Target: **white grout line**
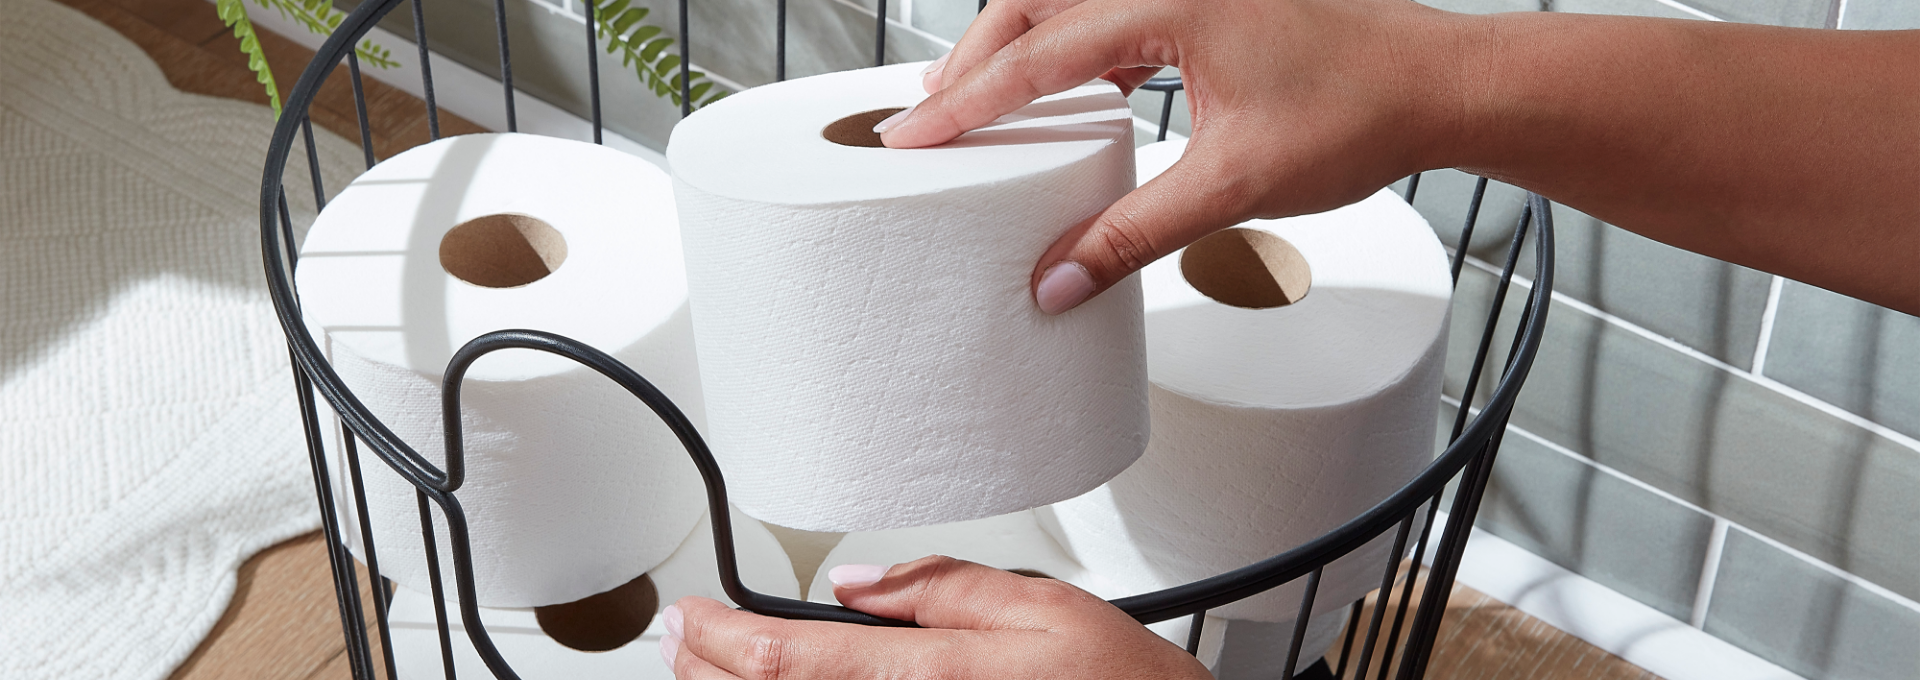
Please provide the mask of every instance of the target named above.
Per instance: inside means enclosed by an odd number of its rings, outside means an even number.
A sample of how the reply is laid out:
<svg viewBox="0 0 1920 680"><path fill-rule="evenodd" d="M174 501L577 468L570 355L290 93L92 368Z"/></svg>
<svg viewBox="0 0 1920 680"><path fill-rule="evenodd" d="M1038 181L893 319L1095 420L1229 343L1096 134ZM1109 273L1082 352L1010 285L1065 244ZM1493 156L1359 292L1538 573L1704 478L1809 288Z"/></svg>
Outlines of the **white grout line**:
<svg viewBox="0 0 1920 680"><path fill-rule="evenodd" d="M1785 278L1775 274L1771 281L1767 300L1760 323L1760 332L1751 364L1753 376L1764 376L1764 369L1777 319L1777 315Z"/></svg>
<svg viewBox="0 0 1920 680"><path fill-rule="evenodd" d="M1696 587L1696 594L1689 622L1693 628L1704 629L1725 546L1728 530L1732 523L1724 518L1713 515L1713 523L1706 553Z"/></svg>
<svg viewBox="0 0 1920 680"><path fill-rule="evenodd" d="M1719 22L1725 20L1708 13L1681 3L1676 0L1654 0L1660 4L1674 8L1702 19Z"/></svg>
<svg viewBox="0 0 1920 680"><path fill-rule="evenodd" d="M1554 301L1585 313L1657 344L1762 387L1773 391L1916 452L1920 452L1920 440L1873 421L1773 379L1735 367L1717 358L1599 309L1585 302L1556 291L1551 294ZM1498 275L1501 270L1469 254L1467 261L1478 269ZM1516 273L1511 281L1519 287L1531 290L1533 281Z"/></svg>

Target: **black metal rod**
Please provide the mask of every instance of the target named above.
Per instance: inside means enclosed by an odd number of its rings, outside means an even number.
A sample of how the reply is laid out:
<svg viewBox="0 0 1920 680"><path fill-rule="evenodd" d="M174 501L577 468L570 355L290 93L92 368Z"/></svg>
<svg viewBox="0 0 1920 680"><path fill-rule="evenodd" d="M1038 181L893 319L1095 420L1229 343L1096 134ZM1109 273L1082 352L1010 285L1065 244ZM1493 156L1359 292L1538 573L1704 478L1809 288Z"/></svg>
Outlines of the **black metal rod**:
<svg viewBox="0 0 1920 680"><path fill-rule="evenodd" d="M374 150L361 73L356 53L350 50L347 54L350 72L350 80L354 97L358 129L366 168L371 169L377 162Z"/></svg>
<svg viewBox="0 0 1920 680"><path fill-rule="evenodd" d="M326 203L326 199L320 165L310 117L302 115L301 122L310 178L314 196L316 210L324 209Z"/></svg>
<svg viewBox="0 0 1920 680"><path fill-rule="evenodd" d="M1385 571L1361 651L1354 677L1360 679L1365 678L1382 623L1387 604L1386 599L1391 593L1391 587L1398 572L1398 557L1391 557L1402 553L1408 534L1406 523L1402 523L1395 539L1387 567Z"/></svg>
<svg viewBox="0 0 1920 680"><path fill-rule="evenodd" d="M450 626L446 608L444 585L439 564L439 556L429 504L425 490L418 490L416 496L422 531L422 541L428 574L429 590L434 606L436 627L446 680L454 680L457 676L453 655Z"/></svg>
<svg viewBox="0 0 1920 680"><path fill-rule="evenodd" d="M683 118L692 113L691 80L690 21L688 0L678 0L680 41L680 63L681 113Z"/></svg>
<svg viewBox="0 0 1920 680"><path fill-rule="evenodd" d="M1163 105L1159 121L1157 136L1155 141L1165 141L1167 136L1170 124L1170 119L1175 98L1175 91L1170 90L1165 93L1163 97Z"/></svg>
<svg viewBox="0 0 1920 680"><path fill-rule="evenodd" d="M1313 606L1324 569L1324 565L1314 569L1309 575L1300 607L1291 636L1287 657L1281 671L1281 680L1293 680L1300 653L1311 617Z"/></svg>
<svg viewBox="0 0 1920 680"><path fill-rule="evenodd" d="M875 48L874 67L885 66L885 53L887 22L887 0L876 0L877 4L876 17Z"/></svg>
<svg viewBox="0 0 1920 680"><path fill-rule="evenodd" d="M1395 613L1385 638L1382 656L1383 661L1379 667L1377 677L1381 680L1385 679L1392 664L1412 587L1420 569L1420 561L1424 548L1426 536L1424 530L1417 541L1410 567L1405 577L1400 579L1403 594L1394 608ZM1381 590L1378 606L1384 609L1391 598L1393 588L1389 587ZM1401 531L1404 535L1409 531L1415 519L1415 515L1409 515L1402 525ZM1389 557L1396 565L1403 559L1402 555L1396 554Z"/></svg>
<svg viewBox="0 0 1920 680"><path fill-rule="evenodd" d="M603 144L603 126L600 81L598 68L599 52L597 44L598 27L596 21L598 0L580 0L585 7L587 42L587 65L589 77L590 107L594 144ZM618 38L615 36L609 36L610 41Z"/></svg>
<svg viewBox="0 0 1920 680"><path fill-rule="evenodd" d="M517 132L517 124L513 78L509 45L509 31L505 5L505 0L495 0L495 13L501 78L507 131Z"/></svg>
<svg viewBox="0 0 1920 680"><path fill-rule="evenodd" d="M1341 658L1334 672L1335 678L1344 678L1347 667L1352 655L1353 646L1357 636L1360 621L1364 606L1364 598L1354 601L1350 606L1343 643L1341 649Z"/></svg>
<svg viewBox="0 0 1920 680"><path fill-rule="evenodd" d="M1456 288L1468 252L1471 248L1471 241L1489 180L1483 177L1478 177L1470 199L1466 217L1451 264L1450 273Z"/></svg>
<svg viewBox="0 0 1920 680"><path fill-rule="evenodd" d="M1185 649L1189 654L1197 657L1204 630L1205 612L1194 613L1190 618L1190 625Z"/></svg>
<svg viewBox="0 0 1920 680"><path fill-rule="evenodd" d="M311 389L300 389L298 402L316 493L321 512L323 536L327 544L328 557L335 588L336 602L341 619L351 671L356 679L373 680L373 675L364 630L364 617L359 605L357 578L351 557L347 555L340 534L322 437L318 426L317 413ZM308 387L308 381L296 371L296 388Z"/></svg>
<svg viewBox="0 0 1920 680"><path fill-rule="evenodd" d="M441 139L432 75L430 55L425 26L423 0L412 0L413 23L423 88L423 100L428 117L430 140ZM353 32L348 45L365 33L365 28ZM390 10L393 3L386 3L386 9ZM376 5L374 3L366 3L363 7ZM381 15L385 15L386 11L377 11ZM358 9L349 16L360 13ZM340 30L336 28L336 35L341 34ZM348 24L343 21L343 26Z"/></svg>
<svg viewBox="0 0 1920 680"><path fill-rule="evenodd" d="M1422 173L1415 173L1407 178L1408 183L1404 198L1407 203L1411 204L1415 199Z"/></svg>
<svg viewBox="0 0 1920 680"><path fill-rule="evenodd" d="M775 81L782 81L786 80L788 0L776 0L776 60Z"/></svg>
<svg viewBox="0 0 1920 680"><path fill-rule="evenodd" d="M390 630L389 613L391 598L390 584L381 571L372 532L370 514L366 505L363 477L354 436L342 427L343 455L348 467L350 485L370 582L373 587L377 630L382 647L383 662L389 678L398 678Z"/></svg>

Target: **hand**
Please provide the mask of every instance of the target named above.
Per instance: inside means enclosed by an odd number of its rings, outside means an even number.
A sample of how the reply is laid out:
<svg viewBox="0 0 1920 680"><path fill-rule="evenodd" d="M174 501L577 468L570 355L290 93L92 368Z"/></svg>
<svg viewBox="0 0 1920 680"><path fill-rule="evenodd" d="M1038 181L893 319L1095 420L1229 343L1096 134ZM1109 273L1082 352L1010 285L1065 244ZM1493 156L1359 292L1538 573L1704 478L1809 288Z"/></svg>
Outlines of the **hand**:
<svg viewBox="0 0 1920 680"><path fill-rule="evenodd" d="M837 623L775 619L732 609L715 599L685 597L661 614L670 635L661 642L662 654L679 680L859 680L869 678L933 678L959 680L1047 677L1068 680L1211 680L1211 674L1195 659L1102 600L1059 580L1027 577L947 557L933 556L889 568L861 565L837 566L829 575L836 585L835 595L845 606L877 616L917 622L923 629L877 628Z"/></svg>
<svg viewBox="0 0 1920 680"><path fill-rule="evenodd" d="M1352 203L1413 172L1439 166L1425 140L1444 139L1460 108L1449 101L1458 94L1442 70L1449 61L1428 56L1470 36L1478 18L1432 10L1405 0L996 0L988 4L952 52L925 75L931 96L904 116L884 124L883 142L893 148L939 145L1044 96L1105 76L1129 92L1165 65L1181 68L1194 131L1184 158L1172 168L1061 237L1038 261L1030 281L1041 310L1057 315L1165 255L1238 222L1319 212Z"/></svg>

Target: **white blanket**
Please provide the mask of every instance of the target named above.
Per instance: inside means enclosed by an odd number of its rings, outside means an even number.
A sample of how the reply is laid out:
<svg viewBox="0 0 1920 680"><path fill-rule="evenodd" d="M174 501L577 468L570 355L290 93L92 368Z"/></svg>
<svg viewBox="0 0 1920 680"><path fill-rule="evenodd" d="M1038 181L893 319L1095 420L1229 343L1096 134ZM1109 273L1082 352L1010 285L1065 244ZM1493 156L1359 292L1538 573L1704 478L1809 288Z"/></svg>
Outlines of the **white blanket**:
<svg viewBox="0 0 1920 680"><path fill-rule="evenodd" d="M149 58L118 34L69 8L44 0L0 0L0 297L0 648L0 679L162 679L187 657L221 616L234 590L236 567L257 550L319 526L285 347L264 288L257 235L260 170L274 119L265 107L176 92ZM323 132L319 141L330 185L342 186L361 168L357 147ZM313 214L303 155L286 182L301 223ZM284 79L302 65L278 64Z"/></svg>

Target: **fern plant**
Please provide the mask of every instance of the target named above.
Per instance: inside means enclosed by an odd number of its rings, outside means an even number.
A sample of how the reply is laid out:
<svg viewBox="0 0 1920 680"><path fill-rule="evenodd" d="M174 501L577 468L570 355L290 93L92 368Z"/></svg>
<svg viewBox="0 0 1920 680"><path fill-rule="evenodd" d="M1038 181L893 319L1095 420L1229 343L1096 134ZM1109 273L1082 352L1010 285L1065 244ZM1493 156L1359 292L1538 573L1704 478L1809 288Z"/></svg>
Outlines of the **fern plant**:
<svg viewBox="0 0 1920 680"><path fill-rule="evenodd" d="M241 51L248 56L248 67L255 73L257 81L264 86L272 110L277 119L281 111L281 104L274 76L242 0L216 0L216 13L240 41ZM344 19L345 13L335 10L329 0L254 0L262 7L273 9L313 33L323 35L330 34ZM366 39L354 50L360 60L376 68L388 69L399 65L392 58L391 51Z"/></svg>
<svg viewBox="0 0 1920 680"><path fill-rule="evenodd" d="M663 35L663 28L643 22L650 10L644 7L630 7L630 0L587 0L594 3L597 30L608 54L620 53L624 66L632 69L640 82L658 96L669 99L676 105L682 104L682 75L679 71L681 60L678 54L668 52L675 40ZM690 77L692 85L687 91L693 103L691 108L697 109L731 94L699 71L689 69L684 77Z"/></svg>

